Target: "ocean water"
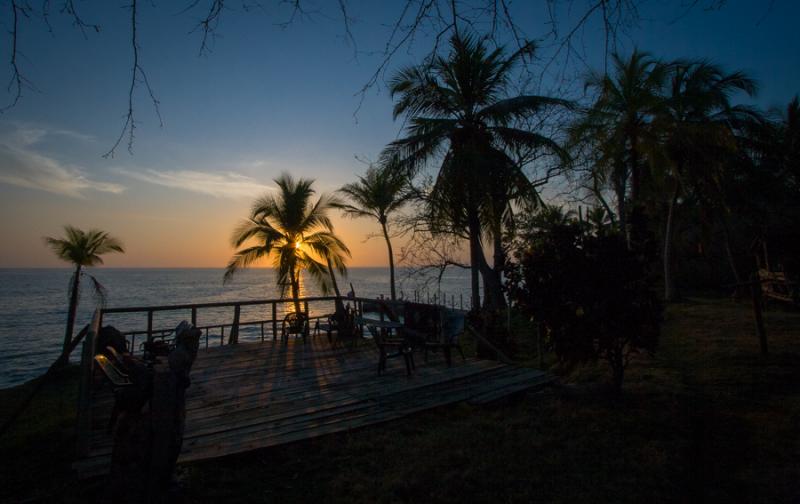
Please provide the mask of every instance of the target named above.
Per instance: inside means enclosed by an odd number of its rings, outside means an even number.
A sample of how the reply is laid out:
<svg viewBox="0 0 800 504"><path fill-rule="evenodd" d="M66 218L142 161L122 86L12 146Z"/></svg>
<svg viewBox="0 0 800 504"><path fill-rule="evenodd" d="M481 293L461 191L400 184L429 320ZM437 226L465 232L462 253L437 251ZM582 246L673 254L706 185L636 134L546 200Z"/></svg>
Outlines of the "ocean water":
<svg viewBox="0 0 800 504"><path fill-rule="evenodd" d="M68 290L72 269L0 269L0 389L15 385L42 374L59 355L63 341L68 303ZM223 269L138 269L97 268L90 271L107 290L106 307L145 306L254 300L280 298L272 269L242 270L229 285L222 286ZM411 274L401 269L398 273L398 294L410 300L416 296L423 301L434 295L458 306L469 300L469 272L462 270L448 270L439 283L434 275ZM387 268L351 268L347 277L338 281L342 294L349 292L351 283L358 297L389 297L389 276ZM103 325L113 325L123 331L146 329L146 314L110 314L103 320ZM75 330L76 334L89 321L97 303L91 293L89 282L84 279ZM232 322L232 308L198 310L198 326ZM188 311L157 312L154 317L154 329L173 328L182 320L191 318ZM242 308L241 321L271 318L271 313L264 313L267 307ZM260 339L260 327L246 326L240 330L240 341ZM332 303L316 303L309 307L311 315L332 312ZM303 282L301 296L317 296L322 295L312 282ZM288 307L283 306L279 308L279 319ZM78 358L79 349L72 356L73 361Z"/></svg>

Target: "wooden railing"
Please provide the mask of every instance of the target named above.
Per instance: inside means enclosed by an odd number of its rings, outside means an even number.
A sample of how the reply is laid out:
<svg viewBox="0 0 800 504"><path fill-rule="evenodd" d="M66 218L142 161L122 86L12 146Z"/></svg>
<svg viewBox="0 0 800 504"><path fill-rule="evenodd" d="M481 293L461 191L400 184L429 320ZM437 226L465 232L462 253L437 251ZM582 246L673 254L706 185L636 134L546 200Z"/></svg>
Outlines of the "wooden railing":
<svg viewBox="0 0 800 504"><path fill-rule="evenodd" d="M138 353L141 349L141 342L161 338L167 338L172 334L176 325L182 320L188 320L203 332L205 338L202 342L204 347L238 343L241 329L251 327L257 328L251 334L250 341L277 339L280 335L281 326L285 315L295 310L295 302L300 306L302 312L308 316L312 330L317 320L325 318L335 311L336 296L320 296L300 298L296 301L290 298L204 303L129 307L105 308L100 312L99 327L103 324L117 325L114 318L119 315L133 315L140 314L144 316L139 326L146 329L126 330L122 332L128 342L128 347L132 353ZM351 304L359 316L363 315L365 305L368 309L379 303L393 303L392 301L355 297L341 297L341 302ZM243 308L266 307L267 316L262 315L243 321ZM207 323L197 323L204 311L221 310L229 310L228 318L218 313L213 316L215 320ZM155 315L167 312L178 316L172 316L167 327L156 327Z"/></svg>

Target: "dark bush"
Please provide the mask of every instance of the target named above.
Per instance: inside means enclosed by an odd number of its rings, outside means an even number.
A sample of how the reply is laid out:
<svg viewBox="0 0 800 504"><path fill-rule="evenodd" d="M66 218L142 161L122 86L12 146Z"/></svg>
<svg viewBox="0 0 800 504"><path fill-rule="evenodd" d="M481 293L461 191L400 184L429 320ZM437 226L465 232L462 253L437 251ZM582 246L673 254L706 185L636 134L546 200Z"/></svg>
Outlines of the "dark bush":
<svg viewBox="0 0 800 504"><path fill-rule="evenodd" d="M589 232L586 226L569 220L540 228L515 246L514 259L508 266L506 271L508 295L515 306L540 326L548 348L554 352L559 362L569 370L575 366L603 359L611 365L613 389L618 392L621 388L625 369L632 354L643 351L651 352L656 349L663 307L653 289L653 282L649 270L653 254L629 251L624 240L618 233L596 230Z"/></svg>

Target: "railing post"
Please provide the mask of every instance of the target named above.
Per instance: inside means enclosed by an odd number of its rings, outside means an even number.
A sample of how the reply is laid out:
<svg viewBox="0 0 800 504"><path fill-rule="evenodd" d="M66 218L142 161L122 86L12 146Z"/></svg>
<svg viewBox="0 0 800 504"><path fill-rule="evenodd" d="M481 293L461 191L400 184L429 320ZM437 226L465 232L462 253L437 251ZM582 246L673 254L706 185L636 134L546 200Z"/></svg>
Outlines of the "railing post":
<svg viewBox="0 0 800 504"><path fill-rule="evenodd" d="M272 308L272 339L274 340L276 339L277 331L277 303L273 301L271 304Z"/></svg>
<svg viewBox="0 0 800 504"><path fill-rule="evenodd" d="M147 341L150 342L152 341L153 333L152 335L153 329L153 310L148 310L147 313Z"/></svg>
<svg viewBox="0 0 800 504"><path fill-rule="evenodd" d="M194 306L191 310L191 324L196 327L197 323L197 308L195 307Z"/></svg>
<svg viewBox="0 0 800 504"><path fill-rule="evenodd" d="M238 343L239 324L240 316L240 305L236 303L234 311L234 318L232 327L231 332L229 336L229 344L234 344Z"/></svg>

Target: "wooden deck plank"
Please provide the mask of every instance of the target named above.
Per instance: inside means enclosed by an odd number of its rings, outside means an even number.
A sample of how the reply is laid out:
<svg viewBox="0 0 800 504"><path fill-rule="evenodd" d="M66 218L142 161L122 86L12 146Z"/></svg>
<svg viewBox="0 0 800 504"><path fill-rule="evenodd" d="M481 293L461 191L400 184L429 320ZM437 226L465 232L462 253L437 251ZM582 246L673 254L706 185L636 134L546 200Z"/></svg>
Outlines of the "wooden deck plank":
<svg viewBox="0 0 800 504"><path fill-rule="evenodd" d="M447 367L441 355L434 354L429 362L419 362L413 375L407 378L402 360L390 360L388 372L377 377L377 351L369 341L354 348L331 348L323 337L311 338L305 346L301 340L282 343L245 343L208 349L200 352L191 374L192 384L187 393L186 428L180 462L206 459L267 447L393 420L421 411L462 401L478 404L546 383L551 377L540 371L475 359L454 359L452 367ZM113 439L105 430L113 401L108 389L97 390L92 410L94 427L89 457L76 461L75 467L81 477L102 474L108 470Z"/></svg>

